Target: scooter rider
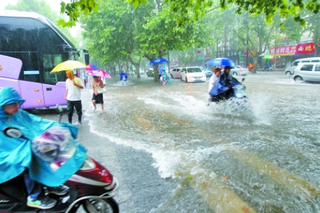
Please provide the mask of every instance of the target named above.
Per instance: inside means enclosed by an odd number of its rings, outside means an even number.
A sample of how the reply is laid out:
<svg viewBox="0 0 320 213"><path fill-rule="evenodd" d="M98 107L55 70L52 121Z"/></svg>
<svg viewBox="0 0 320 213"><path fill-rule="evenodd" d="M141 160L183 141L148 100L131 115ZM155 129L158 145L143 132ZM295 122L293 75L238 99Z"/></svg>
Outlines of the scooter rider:
<svg viewBox="0 0 320 213"><path fill-rule="evenodd" d="M222 82L223 86L229 88L219 96L222 96L227 99L231 97L233 93L231 82L232 80L232 75L230 73L232 67L228 66L227 65L224 69L224 71L220 78L220 82Z"/></svg>
<svg viewBox="0 0 320 213"><path fill-rule="evenodd" d="M48 209L54 207L57 201L45 195L43 185L47 186L48 192L60 195L68 193L68 188L61 185L67 181L82 165L86 157L86 149L79 144L74 154L75 158L71 158L55 172L51 170L47 163L33 155L31 147L31 141L43 132L51 127L60 125L69 129L74 139L77 134L77 127L67 123L61 124L57 122L46 120L20 109L20 107L24 102L13 88L9 87L3 87L0 91L0 148L1 146L0 163L1 173L0 180L0 184L8 181L18 176L23 174L28 194L27 205L31 207L42 209ZM3 130L10 127L19 129L22 133L23 137L17 138L13 138L6 136Z"/></svg>

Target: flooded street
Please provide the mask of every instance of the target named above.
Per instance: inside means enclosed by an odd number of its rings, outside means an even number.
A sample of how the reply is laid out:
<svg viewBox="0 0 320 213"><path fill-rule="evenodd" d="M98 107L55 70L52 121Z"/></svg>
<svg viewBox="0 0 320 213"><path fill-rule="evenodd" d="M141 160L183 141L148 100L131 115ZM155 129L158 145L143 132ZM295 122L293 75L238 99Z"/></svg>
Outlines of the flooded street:
<svg viewBox="0 0 320 213"><path fill-rule="evenodd" d="M99 104L97 112L93 112L90 100L92 91L88 88L82 93L85 112L84 125L79 127L79 139L88 149L89 154L111 170L120 183L119 193L115 198L119 203L120 211L125 213L144 212L158 213L163 212L215 212L226 213L235 212L284 213L320 212L320 169L319 165L320 149L319 123L320 115L320 104L319 100L320 84L304 83L295 82L281 72L262 73L245 77L244 84L247 88L247 94L251 100L252 110L244 111L235 109L226 104L207 106L207 93L208 83L186 83L174 78L171 84L164 87L143 75L141 79L129 79L129 86L121 86L112 79L107 85L107 92L104 96L105 104L105 112L101 113Z"/></svg>

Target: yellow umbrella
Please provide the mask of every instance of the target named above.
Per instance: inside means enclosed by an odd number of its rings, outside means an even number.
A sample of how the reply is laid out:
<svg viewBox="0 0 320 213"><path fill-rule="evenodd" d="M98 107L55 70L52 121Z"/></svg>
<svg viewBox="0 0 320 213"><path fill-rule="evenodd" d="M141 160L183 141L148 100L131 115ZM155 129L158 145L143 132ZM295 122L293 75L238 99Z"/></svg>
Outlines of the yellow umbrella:
<svg viewBox="0 0 320 213"><path fill-rule="evenodd" d="M68 60L66 61L65 61L59 64L55 67L54 68L51 72L57 72L62 71L75 69L80 68L85 68L86 66L87 65L82 62L74 60Z"/></svg>

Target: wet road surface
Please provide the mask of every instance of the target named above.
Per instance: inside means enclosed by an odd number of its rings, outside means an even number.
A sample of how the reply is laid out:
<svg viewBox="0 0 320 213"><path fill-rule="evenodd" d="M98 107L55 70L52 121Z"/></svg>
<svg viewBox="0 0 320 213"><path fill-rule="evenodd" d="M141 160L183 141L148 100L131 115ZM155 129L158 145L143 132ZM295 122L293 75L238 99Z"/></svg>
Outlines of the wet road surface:
<svg viewBox="0 0 320 213"><path fill-rule="evenodd" d="M320 141L319 132L320 104L319 100L320 84L310 83L297 83L281 72L263 72L246 76L244 81L252 106L251 110L236 109L228 104L213 104L206 106L208 83L186 83L174 78L170 85L164 86L143 75L141 79L129 79L127 87L116 83L116 78L109 81L107 85L107 91L104 95L105 113L101 112L99 104L97 111L93 112L91 102L91 89L83 90L84 125L79 126L79 141L88 148L90 155L111 170L120 182L119 194L114 198L119 202L121 212L220 212L224 213L235 212L293 212L320 212L319 200L320 188L319 150ZM57 119L54 114L41 114L44 118ZM66 116L62 119L66 122Z"/></svg>

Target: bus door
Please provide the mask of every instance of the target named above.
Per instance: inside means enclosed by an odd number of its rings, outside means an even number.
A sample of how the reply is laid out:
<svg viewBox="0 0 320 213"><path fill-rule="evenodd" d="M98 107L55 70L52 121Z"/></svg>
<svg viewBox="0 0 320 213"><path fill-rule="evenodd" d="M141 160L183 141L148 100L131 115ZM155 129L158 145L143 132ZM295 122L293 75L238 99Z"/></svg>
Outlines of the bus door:
<svg viewBox="0 0 320 213"><path fill-rule="evenodd" d="M20 80L19 83L21 90L20 92L21 96L22 99L26 100L24 104L23 103L22 108L28 109L29 108L41 108L45 106L44 103L44 99L42 89L42 84L40 83L29 81L24 81ZM40 72L38 71L24 71L23 72L27 73L36 72Z"/></svg>
<svg viewBox="0 0 320 213"><path fill-rule="evenodd" d="M62 105L66 105L67 103L65 99L66 85L65 87L66 83L64 82L57 82L56 85L54 85L42 84L43 91L44 97L45 106L49 107L50 106L54 106L57 104Z"/></svg>
<svg viewBox="0 0 320 213"><path fill-rule="evenodd" d="M42 67L43 71L41 74L42 76L42 87L44 98L45 106L48 107L54 106L57 104L62 105L66 105L67 103L65 99L66 85L65 87L66 76L66 72L64 71L52 73L51 74L51 70L55 67L55 65L60 63L64 60L61 54L43 53L42 56L43 56L40 61L40 67Z"/></svg>

